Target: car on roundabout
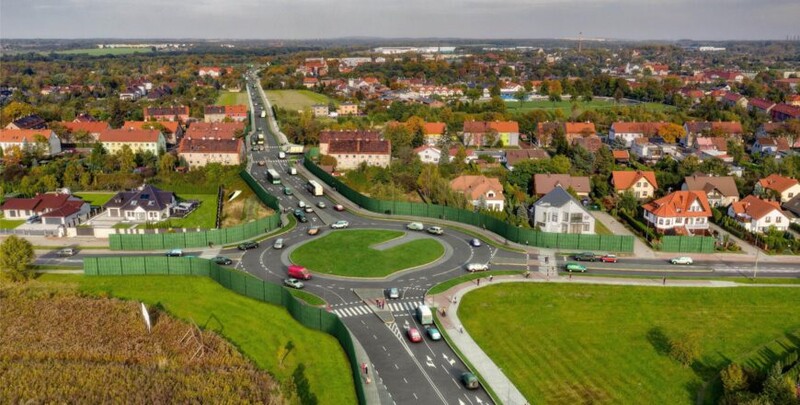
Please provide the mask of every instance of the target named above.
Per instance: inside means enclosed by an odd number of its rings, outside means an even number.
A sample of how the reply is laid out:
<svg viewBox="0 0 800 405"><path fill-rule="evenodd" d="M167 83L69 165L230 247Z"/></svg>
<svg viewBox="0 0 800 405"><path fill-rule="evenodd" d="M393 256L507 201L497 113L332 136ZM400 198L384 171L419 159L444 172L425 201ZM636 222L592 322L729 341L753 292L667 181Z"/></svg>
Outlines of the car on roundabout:
<svg viewBox="0 0 800 405"><path fill-rule="evenodd" d="M565 270L568 272L580 272L582 273L587 271L587 268L583 265L575 263L567 263L565 266Z"/></svg>
<svg viewBox="0 0 800 405"><path fill-rule="evenodd" d="M390 299L399 299L400 297L400 293L399 288L395 287L394 287L387 289L387 297Z"/></svg>
<svg viewBox="0 0 800 405"><path fill-rule="evenodd" d="M319 234L320 230L320 228L315 226L316 227L310 227L307 232L307 234L313 236Z"/></svg>
<svg viewBox="0 0 800 405"><path fill-rule="evenodd" d="M243 251L251 249L254 249L259 247L259 243L250 241L251 242L246 242L242 243L237 246L238 249Z"/></svg>
<svg viewBox="0 0 800 405"><path fill-rule="evenodd" d="M412 327L407 330L407 336L409 340L410 341L414 343L418 343L422 341L422 337L418 329L413 327Z"/></svg>
<svg viewBox="0 0 800 405"><path fill-rule="evenodd" d="M442 339L442 335L441 334L437 328L432 326L430 326L426 328L426 333L431 341L438 341Z"/></svg>
<svg viewBox="0 0 800 405"><path fill-rule="evenodd" d="M466 270L469 272L476 272L487 271L489 270L489 266L488 264L480 263L470 263L466 265Z"/></svg>
<svg viewBox="0 0 800 405"><path fill-rule="evenodd" d="M228 265L232 264L232 260L231 259L224 256L217 256L213 258L212 257L211 261L219 265Z"/></svg>
<svg viewBox="0 0 800 405"><path fill-rule="evenodd" d="M284 240L283 238L279 238L277 239L276 239L273 245L273 248L276 249L283 249L284 245Z"/></svg>
<svg viewBox="0 0 800 405"><path fill-rule="evenodd" d="M424 229L424 225L422 223L418 222L411 222L406 225L406 228L409 230L413 230L420 231Z"/></svg>
<svg viewBox="0 0 800 405"><path fill-rule="evenodd" d="M432 226L428 228L427 231L429 234L438 235L442 235L444 232L443 228L442 228L438 226Z"/></svg>
<svg viewBox="0 0 800 405"><path fill-rule="evenodd" d="M470 245L473 247L481 247L482 245L481 241L477 238L474 238L470 240Z"/></svg>
<svg viewBox="0 0 800 405"><path fill-rule="evenodd" d="M681 256L683 257L677 257L670 260L671 265L672 264L681 265L692 265L694 260L690 257L686 256Z"/></svg>
<svg viewBox="0 0 800 405"><path fill-rule="evenodd" d="M343 229L348 227L349 226L349 222L347 221L341 220L331 224L331 228L334 229Z"/></svg>
<svg viewBox="0 0 800 405"><path fill-rule="evenodd" d="M302 289L304 286L303 282L297 279L293 278L286 278L288 279L284 279L284 285L291 288L298 289Z"/></svg>

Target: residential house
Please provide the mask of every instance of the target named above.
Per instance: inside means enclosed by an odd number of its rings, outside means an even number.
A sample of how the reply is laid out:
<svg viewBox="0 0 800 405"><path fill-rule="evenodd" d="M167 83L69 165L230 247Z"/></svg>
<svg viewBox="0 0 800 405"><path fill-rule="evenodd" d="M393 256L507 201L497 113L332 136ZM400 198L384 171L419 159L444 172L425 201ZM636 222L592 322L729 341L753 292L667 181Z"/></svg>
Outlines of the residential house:
<svg viewBox="0 0 800 405"><path fill-rule="evenodd" d="M189 118L189 107L185 106L171 106L167 107L144 107L144 121L175 121L186 122Z"/></svg>
<svg viewBox="0 0 800 405"><path fill-rule="evenodd" d="M641 161L647 164L652 164L667 156L677 157L678 151L676 145L657 143L656 138L650 138L654 140L652 141L646 138L639 138L634 140L630 151L632 155L636 155Z"/></svg>
<svg viewBox="0 0 800 405"><path fill-rule="evenodd" d="M110 154L114 154L121 150L126 144L135 153L138 151L143 152L148 151L156 155L158 155L166 151L166 141L161 131L153 129L140 129L122 128L120 129L109 129L104 131L100 134L99 141L108 152Z"/></svg>
<svg viewBox="0 0 800 405"><path fill-rule="evenodd" d="M63 121L58 123L65 128L71 135L73 143L80 140L75 139L75 135L82 132L87 134L91 138L85 141L98 141L100 133L111 128L108 122L101 121L83 122L67 122Z"/></svg>
<svg viewBox="0 0 800 405"><path fill-rule="evenodd" d="M198 71L198 76L202 77L207 76L211 77L216 78L221 76L223 70L219 67L201 67Z"/></svg>
<svg viewBox="0 0 800 405"><path fill-rule="evenodd" d="M485 145L492 146L499 143L505 146L518 146L519 142L519 124L515 121L465 121L463 125L463 131L462 135L465 146L483 146Z"/></svg>
<svg viewBox="0 0 800 405"><path fill-rule="evenodd" d="M475 208L484 208L490 210L503 211L505 202L502 185L498 179L486 177L481 175L462 175L451 180L450 184L450 188L455 191L462 192L472 204Z"/></svg>
<svg viewBox="0 0 800 405"><path fill-rule="evenodd" d="M735 93L731 92L728 92L722 97L722 101L726 106L746 108L748 107L748 99L740 94Z"/></svg>
<svg viewBox="0 0 800 405"><path fill-rule="evenodd" d="M424 142L429 145L434 145L438 144L446 133L446 127L445 123L439 122L426 122L423 129L424 131Z"/></svg>
<svg viewBox="0 0 800 405"><path fill-rule="evenodd" d="M543 147L548 147L551 143L555 135L559 133L563 133L563 124L559 122L551 122L539 122L537 125L537 134L536 134L538 146Z"/></svg>
<svg viewBox="0 0 800 405"><path fill-rule="evenodd" d="M350 103L341 103L337 108L337 114L341 116L358 115L358 104Z"/></svg>
<svg viewBox="0 0 800 405"><path fill-rule="evenodd" d="M119 192L104 205L106 209L109 218L136 222L156 222L165 220L170 217L172 208L176 206L177 201L174 193L161 190L151 185L143 185L137 189L128 191Z"/></svg>
<svg viewBox="0 0 800 405"><path fill-rule="evenodd" d="M312 105L312 112L314 117L327 117L329 114L329 106L326 104L316 104Z"/></svg>
<svg viewBox="0 0 800 405"><path fill-rule="evenodd" d="M39 116L35 114L31 114L23 117L18 118L14 120L5 126L5 129L16 130L32 130L34 129L39 130L47 128L47 124L45 120Z"/></svg>
<svg viewBox="0 0 800 405"><path fill-rule="evenodd" d="M788 104L781 103L774 106L771 111L771 117L773 121L779 122L788 120L793 119L800 119L800 107L793 106Z"/></svg>
<svg viewBox="0 0 800 405"><path fill-rule="evenodd" d="M757 128L755 134L757 138L768 136L778 136L783 134L785 130L786 126L786 122L773 122L769 121L762 124Z"/></svg>
<svg viewBox="0 0 800 405"><path fill-rule="evenodd" d="M747 109L751 111L759 111L768 115L770 115L771 110L775 107L776 103L769 100L758 98L751 98L748 102Z"/></svg>
<svg viewBox="0 0 800 405"><path fill-rule="evenodd" d="M224 139L216 138L194 138L186 136L181 140L178 149L178 157L187 164L190 168L203 167L210 163L218 163L222 165L239 165L244 162L245 149L244 144L241 138L228 138Z"/></svg>
<svg viewBox="0 0 800 405"><path fill-rule="evenodd" d="M195 122L190 125L186 131L185 136L195 138L193 139L211 138L230 139L242 134L245 129L245 122L215 122L211 123L203 122Z"/></svg>
<svg viewBox="0 0 800 405"><path fill-rule="evenodd" d="M25 219L37 214L41 219L41 223L49 225L63 225L69 227L76 226L82 220L88 218L90 210L90 205L81 199L72 195L63 193L48 193L44 194L40 194L32 198L9 198L0 207L3 213L5 219Z"/></svg>
<svg viewBox="0 0 800 405"><path fill-rule="evenodd" d="M792 220L800 223L800 194L799 194L783 204L783 208L791 212L795 216Z"/></svg>
<svg viewBox="0 0 800 405"><path fill-rule="evenodd" d="M248 120L248 109L246 105L227 105L223 106L212 105L204 107L204 121L208 123L211 122L223 122L226 118L235 121L242 122Z"/></svg>
<svg viewBox="0 0 800 405"><path fill-rule="evenodd" d="M578 139L596 136L596 129L594 123L590 122L565 122L564 125L564 131L565 137L569 144L573 144Z"/></svg>
<svg viewBox="0 0 800 405"><path fill-rule="evenodd" d="M321 155L325 155L329 154L329 146L332 141L363 140L370 141L377 141L381 139L381 135L378 131L360 130L353 130L341 131L325 130L320 132L319 137L319 152Z"/></svg>
<svg viewBox="0 0 800 405"><path fill-rule="evenodd" d="M556 187L561 187L566 190L573 189L578 196L587 197L591 190L591 183L589 178L584 176L572 176L565 174L534 174L533 178L534 188L534 195L539 196L545 195L549 193Z"/></svg>
<svg viewBox="0 0 800 405"><path fill-rule="evenodd" d="M789 140L785 137L776 137L766 136L757 138L752 147L752 153L760 153L770 155L778 155L790 151L791 147Z"/></svg>
<svg viewBox="0 0 800 405"><path fill-rule="evenodd" d="M739 200L739 193L733 176L714 176L698 174L685 177L685 181L680 190L702 192L706 197L707 202L712 206L716 207L727 206Z"/></svg>
<svg viewBox="0 0 800 405"><path fill-rule="evenodd" d="M324 58L306 58L303 64L299 68L298 66L297 72L304 74L306 76L320 77L328 75L329 66Z"/></svg>
<svg viewBox="0 0 800 405"><path fill-rule="evenodd" d="M9 149L16 146L22 151L32 151L36 148L40 148L41 152L46 155L52 156L61 152L61 142L57 135L51 129L2 129L0 132L0 147L5 153L9 153Z"/></svg>
<svg viewBox="0 0 800 405"><path fill-rule="evenodd" d="M176 145L183 135L184 129L178 121L161 121L157 122L149 121L125 121L121 128L126 129L153 129L161 131L165 138L166 143L170 145Z"/></svg>
<svg viewBox="0 0 800 405"><path fill-rule="evenodd" d="M611 182L616 192L621 195L626 192L630 192L638 199L649 199L655 197L655 192L658 188L656 177L654 171L612 171L612 177Z"/></svg>
<svg viewBox="0 0 800 405"><path fill-rule="evenodd" d="M676 191L661 198L643 205L644 213L644 219L648 222L660 233L672 233L680 235L688 235L706 232L709 227L709 218L713 215L706 194L701 191Z"/></svg>
<svg viewBox="0 0 800 405"><path fill-rule="evenodd" d="M628 164L630 161L630 152L627 150L612 150L612 155L616 163Z"/></svg>
<svg viewBox="0 0 800 405"><path fill-rule="evenodd" d="M649 63L643 64L643 72L649 72L653 76L659 76L661 77L669 75L669 66L665 64Z"/></svg>
<svg viewBox="0 0 800 405"><path fill-rule="evenodd" d="M571 234L595 234L595 218L570 194L563 187L557 186L534 203L531 207L531 223L537 229L544 232Z"/></svg>
<svg viewBox="0 0 800 405"><path fill-rule="evenodd" d="M709 136L731 138L741 140L744 132L741 123L733 121L723 121L711 122L705 121L701 122L697 121L689 121L684 124L684 129L686 133L685 137L681 140L681 144L687 147L693 147L694 141L697 137L704 137Z"/></svg>
<svg viewBox="0 0 800 405"><path fill-rule="evenodd" d="M348 170L356 168L362 163L372 166L388 167L391 160L391 141L382 139L376 140L361 139L349 140L342 140L336 139L329 142L327 150L327 154L335 158L337 162L336 170Z"/></svg>
<svg viewBox="0 0 800 405"><path fill-rule="evenodd" d="M506 160L505 164L508 169L513 171L515 165L522 161L549 159L549 154L542 148L533 148L514 150L512 149L506 150L505 155Z"/></svg>
<svg viewBox="0 0 800 405"><path fill-rule="evenodd" d="M318 78L314 77L304 77L303 80L303 84L307 89L311 89L319 85L320 82Z"/></svg>
<svg viewBox="0 0 800 405"><path fill-rule="evenodd" d="M783 203L787 202L800 194L800 182L795 179L786 177L773 173L765 178L761 179L755 184L754 193L762 196L766 195L768 190L780 196L780 201Z"/></svg>
<svg viewBox="0 0 800 405"><path fill-rule="evenodd" d="M586 150L592 153L596 153L603 145L602 139L596 135L588 135L590 136L579 138L575 138L572 143L572 146L577 147L581 147Z"/></svg>
<svg viewBox="0 0 800 405"><path fill-rule="evenodd" d="M442 156L442 149L435 146L429 145L423 145L413 150L419 156L422 163L427 163L438 164ZM477 161L478 157L474 149L466 149L465 163L469 163ZM448 162L453 161L460 148L454 147L448 151Z"/></svg>
<svg viewBox="0 0 800 405"><path fill-rule="evenodd" d="M610 143L614 144L616 142L624 142L626 147L631 147L634 141L641 138L649 138L657 135L660 128L667 124L663 122L614 122L609 130L608 138Z"/></svg>
<svg viewBox="0 0 800 405"><path fill-rule="evenodd" d="M779 203L775 201L771 201L763 200L753 195L749 195L740 201L732 204L728 209L727 214L747 230L754 233L759 232L766 232L772 228L781 231L786 231L790 223L790 219L784 211L782 211Z"/></svg>

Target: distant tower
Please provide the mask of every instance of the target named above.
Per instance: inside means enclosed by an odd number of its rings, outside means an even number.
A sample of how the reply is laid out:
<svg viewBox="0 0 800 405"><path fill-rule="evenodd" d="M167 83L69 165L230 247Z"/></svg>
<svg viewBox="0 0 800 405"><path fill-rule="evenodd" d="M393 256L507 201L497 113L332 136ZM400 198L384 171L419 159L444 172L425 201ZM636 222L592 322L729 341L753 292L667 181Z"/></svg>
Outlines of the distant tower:
<svg viewBox="0 0 800 405"><path fill-rule="evenodd" d="M578 53L581 53L582 49L582 32L580 32L579 35L579 42Z"/></svg>

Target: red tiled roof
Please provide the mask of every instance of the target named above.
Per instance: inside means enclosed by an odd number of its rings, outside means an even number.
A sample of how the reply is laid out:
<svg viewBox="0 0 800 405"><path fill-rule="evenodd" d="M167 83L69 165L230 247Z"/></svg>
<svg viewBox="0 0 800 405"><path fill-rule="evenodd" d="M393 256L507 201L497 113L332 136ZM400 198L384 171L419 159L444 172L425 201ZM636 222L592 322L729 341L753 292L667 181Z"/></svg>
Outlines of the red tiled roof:
<svg viewBox="0 0 800 405"><path fill-rule="evenodd" d="M463 125L463 132L470 133L486 133L493 130L499 133L519 133L519 124L515 121L465 121Z"/></svg>
<svg viewBox="0 0 800 405"><path fill-rule="evenodd" d="M767 110L775 106L777 104L773 102L768 100L757 98L751 98L748 102L748 106L749 106L763 110Z"/></svg>
<svg viewBox="0 0 800 405"><path fill-rule="evenodd" d="M743 132L742 126L740 122L730 121L718 121L714 122L702 121L690 121L685 124L688 132L695 134L703 133L705 131L715 131L713 130L721 131L726 134L742 134Z"/></svg>
<svg viewBox="0 0 800 405"><path fill-rule="evenodd" d="M53 217L60 218L67 217L76 213L80 211L81 207L86 203L83 201L67 201L60 207L48 212L41 215L43 217Z"/></svg>
<svg viewBox="0 0 800 405"><path fill-rule="evenodd" d="M485 196L488 191L494 191L495 195L494 200L504 200L503 187L498 179L479 175L462 175L451 180L450 185L451 189L462 192L472 200L479 200L481 196Z"/></svg>
<svg viewBox="0 0 800 405"><path fill-rule="evenodd" d="M319 135L319 144L329 143L333 140L354 140L358 139L367 140L380 140L380 133L376 131L359 130L337 131L325 130L327 131L321 131Z"/></svg>
<svg viewBox="0 0 800 405"><path fill-rule="evenodd" d="M591 185L589 178L584 176L579 176L573 177L566 174L534 174L534 193L537 195L543 195L549 193L557 185L559 185L566 190L571 187L577 193L589 193L591 190Z"/></svg>
<svg viewBox="0 0 800 405"><path fill-rule="evenodd" d="M643 209L659 217L710 217L712 212L708 202L707 197L703 192L695 191L676 191L666 196L643 205ZM689 211L689 207L697 200L701 207L701 211Z"/></svg>
<svg viewBox="0 0 800 405"><path fill-rule="evenodd" d="M125 121L122 127L124 129L157 129L158 125L162 126L168 132L173 134L177 132L180 124L179 122L171 121L160 121L156 122L148 121Z"/></svg>
<svg viewBox="0 0 800 405"><path fill-rule="evenodd" d="M506 158L507 164L512 165L512 166L516 163L523 160L534 159L547 159L550 157L546 151L542 149L538 148L528 148L530 149L512 150L506 150Z"/></svg>
<svg viewBox="0 0 800 405"><path fill-rule="evenodd" d="M105 130L110 128L108 122L98 121L100 122L61 122L59 123L73 133L79 131L85 131L91 134L95 133L99 133Z"/></svg>
<svg viewBox="0 0 800 405"><path fill-rule="evenodd" d="M12 129L0 129L0 142L9 143L20 143L24 141L28 143L35 143L35 135L41 135L48 139L52 132L50 129L34 129L30 130L22 129L18 130Z"/></svg>
<svg viewBox="0 0 800 405"><path fill-rule="evenodd" d="M758 181L758 184L764 188L774 190L781 193L794 186L798 184L798 180L786 177L773 173L765 178Z"/></svg>
<svg viewBox="0 0 800 405"><path fill-rule="evenodd" d="M596 131L594 123L588 122L568 122L564 124L565 134L580 134L582 135L586 133L591 134L596 134Z"/></svg>
<svg viewBox="0 0 800 405"><path fill-rule="evenodd" d="M445 133L446 127L445 123L439 122L426 122L424 125L424 133L427 135L433 135L435 134L440 135Z"/></svg>
<svg viewBox="0 0 800 405"><path fill-rule="evenodd" d="M387 154L387 155L391 153L391 145L390 141L386 140L340 140L337 139L330 141L329 146L328 153L332 155L335 154Z"/></svg>
<svg viewBox="0 0 800 405"><path fill-rule="evenodd" d="M241 139L201 139L185 137L179 142L178 153L197 153L206 154L210 153L229 154L239 154L243 149L243 143Z"/></svg>
<svg viewBox="0 0 800 405"><path fill-rule="evenodd" d="M125 128L123 129L109 129L101 132L99 138L100 142L117 142L140 143L153 143L158 141L160 131L156 130L136 129Z"/></svg>
<svg viewBox="0 0 800 405"><path fill-rule="evenodd" d="M629 151L625 150L613 150L612 153L614 159L619 160L628 160L630 159L630 155Z"/></svg>
<svg viewBox="0 0 800 405"><path fill-rule="evenodd" d="M769 201L763 200L753 195L749 195L741 200L732 204L732 209L736 215L745 215L757 220L772 212L774 210L782 211L778 202L774 201Z"/></svg>
<svg viewBox="0 0 800 405"><path fill-rule="evenodd" d="M612 177L613 185L617 191L627 190L628 189L641 179L646 179L655 189L659 189L654 171L612 171Z"/></svg>
<svg viewBox="0 0 800 405"><path fill-rule="evenodd" d="M29 210L39 212L56 209L60 207L66 203L70 197L70 194L50 193L38 195L32 198L9 198L0 208L3 210Z"/></svg>

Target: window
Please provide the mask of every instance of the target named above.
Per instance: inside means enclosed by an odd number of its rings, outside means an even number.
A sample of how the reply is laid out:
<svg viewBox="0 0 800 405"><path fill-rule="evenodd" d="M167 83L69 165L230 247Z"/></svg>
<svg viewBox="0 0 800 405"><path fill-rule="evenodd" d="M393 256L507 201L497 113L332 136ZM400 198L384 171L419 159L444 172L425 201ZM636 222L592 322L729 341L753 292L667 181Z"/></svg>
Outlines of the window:
<svg viewBox="0 0 800 405"><path fill-rule="evenodd" d="M777 216L776 219L775 223L776 221L776 223L780 223L782 222L782 218L781 216Z"/></svg>
<svg viewBox="0 0 800 405"><path fill-rule="evenodd" d="M553 222L557 222L558 220L558 213L552 213L551 220Z"/></svg>
<svg viewBox="0 0 800 405"><path fill-rule="evenodd" d="M590 226L588 223L583 225L583 230L584 232L588 232L590 227Z"/></svg>
<svg viewBox="0 0 800 405"><path fill-rule="evenodd" d="M765 220L765 223L771 223L771 217L767 216Z"/></svg>
<svg viewBox="0 0 800 405"><path fill-rule="evenodd" d="M565 212L563 213L562 214L562 222L568 222L569 218L569 213Z"/></svg>

